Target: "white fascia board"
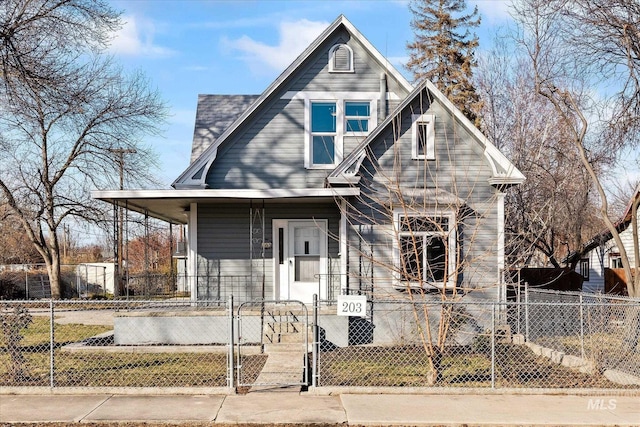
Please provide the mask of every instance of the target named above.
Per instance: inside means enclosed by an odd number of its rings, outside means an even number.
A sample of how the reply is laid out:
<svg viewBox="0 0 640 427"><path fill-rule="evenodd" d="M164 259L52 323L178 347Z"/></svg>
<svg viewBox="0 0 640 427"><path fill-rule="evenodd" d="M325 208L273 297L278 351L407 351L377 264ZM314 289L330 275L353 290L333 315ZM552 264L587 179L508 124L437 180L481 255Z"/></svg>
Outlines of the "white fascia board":
<svg viewBox="0 0 640 427"><path fill-rule="evenodd" d="M492 179L500 180L502 183L519 184L525 181L525 176L517 169L491 141L474 125L469 120L431 81L426 80L426 87L443 106L462 124L464 128L470 132L484 147L484 154L488 161L492 169L494 175ZM497 165L507 172L503 173L498 171Z"/></svg>
<svg viewBox="0 0 640 427"><path fill-rule="evenodd" d="M210 150L210 151L207 157L200 156L199 158L189 165L187 169L170 185L175 188L182 187L204 187L204 185L208 169L217 156L217 145ZM192 179L191 177L198 172L203 167L203 172L200 178L196 180Z"/></svg>
<svg viewBox="0 0 640 427"><path fill-rule="evenodd" d="M342 175L328 177L327 180L330 184L337 185L342 184L357 185L362 177L354 175L340 174Z"/></svg>
<svg viewBox="0 0 640 427"><path fill-rule="evenodd" d="M95 199L171 199L179 198L200 199L216 199L220 198L233 199L268 199L289 198L312 197L353 196L359 195L360 191L358 188L304 188L302 189L265 189L261 190L247 189L219 189L149 190L97 190L91 192L91 197Z"/></svg>
<svg viewBox="0 0 640 427"><path fill-rule="evenodd" d="M369 52L403 87L409 93L414 89L413 85L390 63L388 59L383 56L353 24L342 14L338 19Z"/></svg>

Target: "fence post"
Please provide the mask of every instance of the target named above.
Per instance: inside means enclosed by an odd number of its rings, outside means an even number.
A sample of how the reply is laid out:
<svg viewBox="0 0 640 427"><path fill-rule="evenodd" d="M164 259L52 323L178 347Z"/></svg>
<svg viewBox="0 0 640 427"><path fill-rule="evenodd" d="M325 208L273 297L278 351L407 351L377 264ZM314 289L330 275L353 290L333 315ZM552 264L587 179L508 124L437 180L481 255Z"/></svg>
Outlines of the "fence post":
<svg viewBox="0 0 640 427"><path fill-rule="evenodd" d="M517 334L521 334L521 301L522 303L521 294L521 290L520 281L518 277L516 297L516 332Z"/></svg>
<svg viewBox="0 0 640 427"><path fill-rule="evenodd" d="M525 342L529 342L529 297L528 282L525 281Z"/></svg>
<svg viewBox="0 0 640 427"><path fill-rule="evenodd" d="M233 392L235 389L235 371L234 346L235 344L234 327L233 295L230 295L228 301L228 309L229 331L229 337L227 361L228 363L228 376L227 380L228 386Z"/></svg>
<svg viewBox="0 0 640 427"><path fill-rule="evenodd" d="M319 343L318 320L318 306L319 302L317 294L313 294L313 320L312 331L313 335L312 352L312 387L315 388L318 386L318 357Z"/></svg>
<svg viewBox="0 0 640 427"><path fill-rule="evenodd" d="M54 315L54 300L50 298L50 359L50 386L52 389L55 385L54 380L55 360L54 356L55 344Z"/></svg>
<svg viewBox="0 0 640 427"><path fill-rule="evenodd" d="M496 337L495 333L496 325L496 310L495 303L492 303L491 329L491 388L495 390L495 341Z"/></svg>
<svg viewBox="0 0 640 427"><path fill-rule="evenodd" d="M581 293L579 296L579 306L580 328L580 334L581 352L581 356L583 360L585 358L584 339L584 323L583 300L583 296Z"/></svg>

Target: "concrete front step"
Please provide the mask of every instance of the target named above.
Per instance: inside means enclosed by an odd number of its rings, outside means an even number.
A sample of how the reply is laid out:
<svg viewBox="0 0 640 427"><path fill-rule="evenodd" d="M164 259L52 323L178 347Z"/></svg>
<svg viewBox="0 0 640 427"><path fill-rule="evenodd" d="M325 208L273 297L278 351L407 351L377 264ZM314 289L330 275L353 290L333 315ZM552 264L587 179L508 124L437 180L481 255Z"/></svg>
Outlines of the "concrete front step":
<svg viewBox="0 0 640 427"><path fill-rule="evenodd" d="M301 344L305 342L305 334L301 333L272 333L268 334L265 334L266 342L271 344L286 343L299 343ZM310 340L311 335L307 335L306 340Z"/></svg>
<svg viewBox="0 0 640 427"><path fill-rule="evenodd" d="M289 322L285 324L266 324L264 328L264 335L268 343L304 343L305 339L309 340L313 332L313 328L305 323L291 323Z"/></svg>
<svg viewBox="0 0 640 427"><path fill-rule="evenodd" d="M307 326L305 322L289 322L287 321L277 322L270 321L265 323L264 328L264 333L297 333L305 330Z"/></svg>
<svg viewBox="0 0 640 427"><path fill-rule="evenodd" d="M304 342L284 342L279 343L265 344L264 346L264 350L267 355L275 353L299 353L301 354L305 352L305 346ZM311 343L306 343L309 348L311 347Z"/></svg>

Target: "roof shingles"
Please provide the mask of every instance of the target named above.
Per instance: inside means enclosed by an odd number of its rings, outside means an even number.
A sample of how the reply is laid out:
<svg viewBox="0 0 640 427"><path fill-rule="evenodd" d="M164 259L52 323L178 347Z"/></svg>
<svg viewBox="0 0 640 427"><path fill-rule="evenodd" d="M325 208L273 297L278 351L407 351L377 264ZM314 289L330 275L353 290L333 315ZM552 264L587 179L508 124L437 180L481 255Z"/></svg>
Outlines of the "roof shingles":
<svg viewBox="0 0 640 427"><path fill-rule="evenodd" d="M208 147L212 145L221 134L260 96L258 95L217 95L199 94L198 101L191 155L191 162L197 159Z"/></svg>

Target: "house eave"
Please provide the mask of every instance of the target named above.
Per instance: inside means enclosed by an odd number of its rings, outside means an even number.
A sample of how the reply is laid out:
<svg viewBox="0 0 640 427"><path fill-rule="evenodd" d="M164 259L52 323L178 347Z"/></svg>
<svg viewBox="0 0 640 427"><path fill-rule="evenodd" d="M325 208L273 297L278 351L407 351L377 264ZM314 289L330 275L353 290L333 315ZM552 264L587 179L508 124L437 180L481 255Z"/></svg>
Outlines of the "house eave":
<svg viewBox="0 0 640 427"><path fill-rule="evenodd" d="M97 190L91 192L91 197L118 206L168 222L180 224L187 224L189 206L193 203L210 203L214 202L227 203L242 200L265 200L289 202L310 199L317 200L321 199L330 200L339 197L357 196L360 192L359 188L350 187L342 188L311 188L289 189L173 189L151 190Z"/></svg>
<svg viewBox="0 0 640 427"><path fill-rule="evenodd" d="M507 188L521 184L526 180L524 176L515 178L510 176L509 177L497 176L498 177L493 177L488 180L489 184L492 186L502 190L507 189Z"/></svg>
<svg viewBox="0 0 640 427"><path fill-rule="evenodd" d="M327 178L327 182L332 185L357 185L360 181L361 177L356 175L346 175L342 174L337 176L331 176Z"/></svg>

